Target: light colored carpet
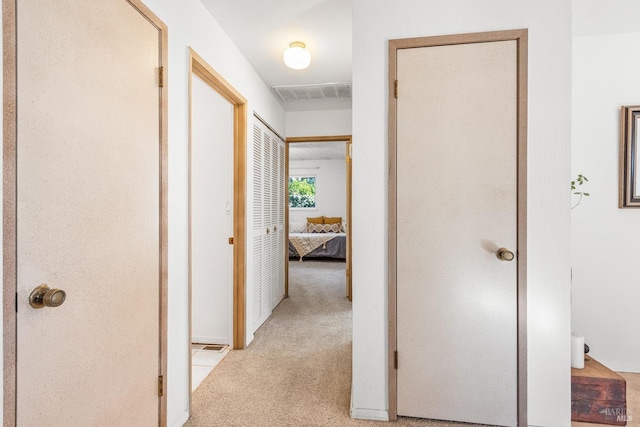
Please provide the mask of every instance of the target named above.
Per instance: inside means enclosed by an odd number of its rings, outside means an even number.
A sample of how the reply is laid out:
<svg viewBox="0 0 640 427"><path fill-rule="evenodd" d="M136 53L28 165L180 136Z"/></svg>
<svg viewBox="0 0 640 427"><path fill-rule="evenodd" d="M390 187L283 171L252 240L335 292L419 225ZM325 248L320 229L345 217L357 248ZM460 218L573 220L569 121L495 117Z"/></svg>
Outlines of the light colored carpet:
<svg viewBox="0 0 640 427"><path fill-rule="evenodd" d="M349 415L351 376L351 303L345 298L345 264L337 262L311 261L299 262L293 260L290 264L289 297L277 307L272 316L259 330L250 346L245 350L231 351L203 382L193 395L191 420L185 425L191 427L241 426L279 427L284 426L418 426L441 427L472 426L465 424L402 418L396 423L378 422L351 419Z"/></svg>

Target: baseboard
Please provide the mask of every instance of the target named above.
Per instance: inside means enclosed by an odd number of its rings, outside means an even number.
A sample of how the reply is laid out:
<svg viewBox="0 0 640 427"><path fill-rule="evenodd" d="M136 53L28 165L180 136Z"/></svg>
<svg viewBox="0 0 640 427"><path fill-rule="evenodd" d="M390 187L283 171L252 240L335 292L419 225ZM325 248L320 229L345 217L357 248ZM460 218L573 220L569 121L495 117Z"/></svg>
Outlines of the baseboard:
<svg viewBox="0 0 640 427"><path fill-rule="evenodd" d="M245 338L246 342L245 343L245 348L252 342L255 336L254 333L248 333Z"/></svg>
<svg viewBox="0 0 640 427"><path fill-rule="evenodd" d="M357 419L379 421L389 421L389 415L387 410L368 409L356 408L351 407L351 418Z"/></svg>
<svg viewBox="0 0 640 427"><path fill-rule="evenodd" d="M187 409L172 425L171 423L171 427L182 427L189 419L189 412Z"/></svg>
<svg viewBox="0 0 640 427"><path fill-rule="evenodd" d="M606 365L608 368L616 372L629 373L640 373L640 367L636 364L613 364L609 365Z"/></svg>
<svg viewBox="0 0 640 427"><path fill-rule="evenodd" d="M368 420L379 421L389 421L389 417L388 410L365 409L353 407L353 397L354 387L352 381L350 404L350 414L351 418L356 419Z"/></svg>

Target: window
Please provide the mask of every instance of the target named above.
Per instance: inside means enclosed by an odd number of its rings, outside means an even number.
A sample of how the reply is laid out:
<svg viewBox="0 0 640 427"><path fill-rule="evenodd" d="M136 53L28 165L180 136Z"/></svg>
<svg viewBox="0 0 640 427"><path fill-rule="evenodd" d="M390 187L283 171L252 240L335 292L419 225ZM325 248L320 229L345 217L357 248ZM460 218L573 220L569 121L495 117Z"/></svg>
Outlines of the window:
<svg viewBox="0 0 640 427"><path fill-rule="evenodd" d="M293 176L289 178L289 208L305 208L309 209L316 208L316 176Z"/></svg>

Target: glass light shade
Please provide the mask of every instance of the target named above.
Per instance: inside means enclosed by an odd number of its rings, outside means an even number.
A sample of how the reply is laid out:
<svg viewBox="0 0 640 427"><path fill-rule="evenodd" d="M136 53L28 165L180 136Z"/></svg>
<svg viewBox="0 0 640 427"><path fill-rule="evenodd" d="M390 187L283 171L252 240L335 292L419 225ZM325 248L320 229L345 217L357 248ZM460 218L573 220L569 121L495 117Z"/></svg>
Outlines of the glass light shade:
<svg viewBox="0 0 640 427"><path fill-rule="evenodd" d="M290 47L285 50L283 56L284 62L288 67L293 69L298 70L304 69L308 67L310 63L311 57L310 53L305 48L305 44L300 42L294 42L289 45Z"/></svg>

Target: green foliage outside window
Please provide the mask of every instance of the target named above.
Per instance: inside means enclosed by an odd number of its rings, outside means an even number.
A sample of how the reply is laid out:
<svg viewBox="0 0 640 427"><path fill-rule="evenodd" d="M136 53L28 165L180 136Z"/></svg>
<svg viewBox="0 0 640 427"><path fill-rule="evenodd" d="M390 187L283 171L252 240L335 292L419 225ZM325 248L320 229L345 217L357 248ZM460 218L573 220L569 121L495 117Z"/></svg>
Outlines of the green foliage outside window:
<svg viewBox="0 0 640 427"><path fill-rule="evenodd" d="M292 208L316 208L316 177L289 177L289 206Z"/></svg>

